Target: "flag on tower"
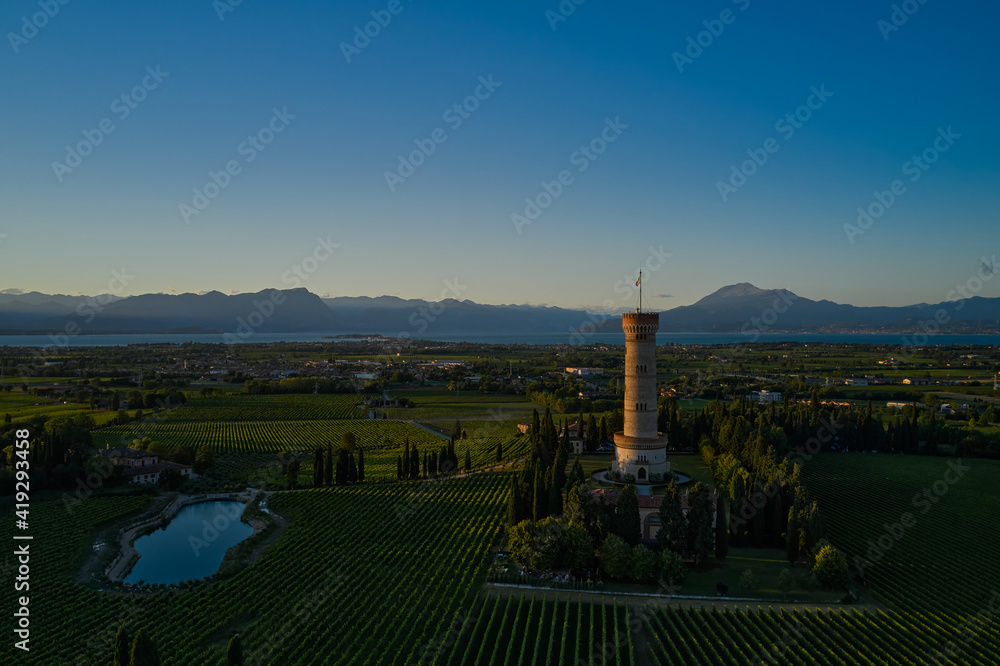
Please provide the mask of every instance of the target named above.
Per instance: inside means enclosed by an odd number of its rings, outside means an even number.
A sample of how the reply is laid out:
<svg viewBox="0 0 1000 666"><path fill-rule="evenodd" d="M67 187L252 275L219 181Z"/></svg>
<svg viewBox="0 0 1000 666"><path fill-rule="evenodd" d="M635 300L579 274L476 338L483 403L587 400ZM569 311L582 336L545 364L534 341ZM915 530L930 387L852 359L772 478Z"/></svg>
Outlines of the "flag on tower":
<svg viewBox="0 0 1000 666"><path fill-rule="evenodd" d="M636 281L635 286L639 286L641 281L641 275Z"/></svg>

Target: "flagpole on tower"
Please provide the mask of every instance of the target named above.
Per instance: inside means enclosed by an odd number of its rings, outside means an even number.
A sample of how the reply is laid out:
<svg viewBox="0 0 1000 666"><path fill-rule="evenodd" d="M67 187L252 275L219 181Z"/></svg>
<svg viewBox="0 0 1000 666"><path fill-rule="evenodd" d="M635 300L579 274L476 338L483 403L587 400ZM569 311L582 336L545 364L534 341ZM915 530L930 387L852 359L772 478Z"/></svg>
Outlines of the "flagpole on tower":
<svg viewBox="0 0 1000 666"><path fill-rule="evenodd" d="M642 299L641 274L641 267L639 270L639 275L635 285L639 287L639 304L637 310L638 313L641 313Z"/></svg>

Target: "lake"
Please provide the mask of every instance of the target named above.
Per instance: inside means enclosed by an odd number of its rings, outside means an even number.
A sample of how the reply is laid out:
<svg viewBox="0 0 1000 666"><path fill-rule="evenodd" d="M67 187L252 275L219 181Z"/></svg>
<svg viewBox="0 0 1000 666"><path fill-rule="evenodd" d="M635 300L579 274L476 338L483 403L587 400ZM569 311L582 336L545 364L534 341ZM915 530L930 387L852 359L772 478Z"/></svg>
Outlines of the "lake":
<svg viewBox="0 0 1000 666"><path fill-rule="evenodd" d="M217 572L227 550L251 535L254 528L239 520L246 505L233 501L211 501L184 506L174 517L166 527L136 540L134 546L141 556L123 582L134 584L138 582L171 584L189 580L201 579Z"/></svg>
<svg viewBox="0 0 1000 666"><path fill-rule="evenodd" d="M935 335L844 333L754 333L750 335L734 332L729 333L657 333L656 338L657 344L744 344L756 342L843 343L881 344L893 346L922 345L1000 345L1000 334L939 334ZM96 334L67 336L29 335L0 335L0 346L39 347L123 346L133 344L182 344L186 342L223 344L222 334ZM620 332L587 334L533 332L517 334L434 334L429 331L422 335L425 339L443 342L463 342L493 344L570 345L602 343L624 345L624 335ZM256 333L247 341L254 343L287 342L312 342L333 343L331 331L298 333ZM389 337L398 336L399 332L383 333Z"/></svg>

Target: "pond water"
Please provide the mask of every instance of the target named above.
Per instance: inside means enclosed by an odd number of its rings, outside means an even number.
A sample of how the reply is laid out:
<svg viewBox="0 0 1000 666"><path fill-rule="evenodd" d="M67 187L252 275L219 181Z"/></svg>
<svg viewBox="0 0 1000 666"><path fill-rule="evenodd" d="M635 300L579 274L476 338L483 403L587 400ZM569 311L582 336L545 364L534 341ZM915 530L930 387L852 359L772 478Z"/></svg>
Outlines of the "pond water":
<svg viewBox="0 0 1000 666"><path fill-rule="evenodd" d="M134 545L140 557L124 581L130 583L144 582L170 584L212 576L218 569L227 550L252 534L253 528L239 519L246 505L233 501L211 501L185 506L179 511L166 527L137 539Z"/></svg>

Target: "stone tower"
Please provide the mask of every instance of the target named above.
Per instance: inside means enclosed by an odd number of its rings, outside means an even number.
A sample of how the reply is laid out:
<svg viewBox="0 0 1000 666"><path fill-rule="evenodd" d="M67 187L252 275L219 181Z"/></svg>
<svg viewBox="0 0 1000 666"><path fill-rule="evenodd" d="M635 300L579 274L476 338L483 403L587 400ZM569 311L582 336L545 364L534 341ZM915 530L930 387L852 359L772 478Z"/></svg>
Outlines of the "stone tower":
<svg viewBox="0 0 1000 666"><path fill-rule="evenodd" d="M631 474L639 484L660 481L670 470L670 464L667 454L667 437L657 431L656 343L655 338L658 327L659 314L638 311L633 313L624 313L622 322L626 340L624 415L624 430L613 435L616 448L614 468L621 475Z"/></svg>

